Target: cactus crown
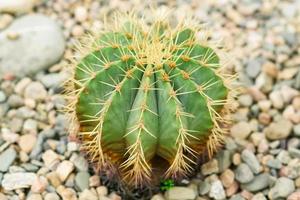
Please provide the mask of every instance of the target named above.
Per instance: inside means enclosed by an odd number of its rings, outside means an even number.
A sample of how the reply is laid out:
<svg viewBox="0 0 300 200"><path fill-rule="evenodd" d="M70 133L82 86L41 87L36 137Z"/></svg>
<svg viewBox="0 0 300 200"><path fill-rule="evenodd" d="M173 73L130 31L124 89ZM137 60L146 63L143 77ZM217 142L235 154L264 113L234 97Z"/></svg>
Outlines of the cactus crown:
<svg viewBox="0 0 300 200"><path fill-rule="evenodd" d="M159 168L163 168L165 177L178 178L191 172L201 153L208 151L210 155L222 141L225 129L221 128L221 124L227 123L222 114L229 109L227 108L230 91L230 84L231 77L225 74L215 49L209 46L207 42L198 39L197 34L202 33L200 27L191 21L179 23L173 30L168 20L160 15L149 25L133 14L125 15L120 15L116 19L115 27L107 30L92 38L93 43L84 49L84 54L79 61L75 61L74 70L74 76L71 80L68 89L69 105L68 110L72 115L72 121L79 125L76 133L82 144L83 151L87 153L88 157L101 170L108 170L113 167L117 168L123 178L131 185L137 185L150 181L153 174ZM74 124L70 127L75 128Z"/></svg>

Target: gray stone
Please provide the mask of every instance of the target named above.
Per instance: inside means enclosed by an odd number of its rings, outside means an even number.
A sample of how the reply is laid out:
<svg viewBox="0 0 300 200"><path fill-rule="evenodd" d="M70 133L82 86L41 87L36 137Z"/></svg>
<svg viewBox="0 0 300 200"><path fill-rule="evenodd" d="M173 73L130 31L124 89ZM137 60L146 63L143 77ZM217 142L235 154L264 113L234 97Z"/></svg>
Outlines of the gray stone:
<svg viewBox="0 0 300 200"><path fill-rule="evenodd" d="M240 182L241 183L247 183L251 181L252 179L253 181L254 176L251 170L248 165L247 165L243 163L241 163L237 168L235 171L235 176L236 180Z"/></svg>
<svg viewBox="0 0 300 200"><path fill-rule="evenodd" d="M264 194L262 193L258 193L254 195L251 200L267 200Z"/></svg>
<svg viewBox="0 0 300 200"><path fill-rule="evenodd" d="M10 95L7 101L8 105L13 108L16 108L21 106L24 105L24 102L22 97L18 95L14 94Z"/></svg>
<svg viewBox="0 0 300 200"><path fill-rule="evenodd" d="M249 77L253 78L257 77L257 76L259 73L261 69L261 64L259 60L258 59L255 59L251 60L247 63L246 68L246 72Z"/></svg>
<svg viewBox="0 0 300 200"><path fill-rule="evenodd" d="M288 151L290 155L292 158L296 158L300 159L300 150L296 148L291 147L291 148L288 149Z"/></svg>
<svg viewBox="0 0 300 200"><path fill-rule="evenodd" d="M6 29L0 33L0 77L6 74L13 74L19 77L27 75L32 75L37 72L45 69L58 61L64 53L65 43L62 31L55 21L41 14L31 14L17 19ZM13 34L16 37L13 39L8 36Z"/></svg>
<svg viewBox="0 0 300 200"><path fill-rule="evenodd" d="M78 171L87 171L88 169L88 163L86 159L82 156L81 155L73 154L71 158L70 159L73 163Z"/></svg>
<svg viewBox="0 0 300 200"><path fill-rule="evenodd" d="M2 91L0 89L0 103L3 103L6 99L6 94Z"/></svg>
<svg viewBox="0 0 300 200"><path fill-rule="evenodd" d="M83 191L84 189L88 189L89 185L89 181L90 175L88 172L81 171L83 172L78 172L75 177L75 182L76 186L81 190L79 191Z"/></svg>
<svg viewBox="0 0 300 200"><path fill-rule="evenodd" d="M285 177L280 177L276 182L274 187L271 188L268 195L270 199L274 199L285 198L289 195L295 190L295 186L293 181Z"/></svg>
<svg viewBox="0 0 300 200"><path fill-rule="evenodd" d="M223 172L228 168L229 168L232 162L231 156L232 158L230 151L228 150L222 150L219 152L218 153L216 157L218 161L218 164L219 172Z"/></svg>
<svg viewBox="0 0 300 200"><path fill-rule="evenodd" d="M37 178L37 175L33 173L14 173L10 174L5 174L2 183L2 187L6 190L13 190L17 189L26 188L30 187Z"/></svg>
<svg viewBox="0 0 300 200"><path fill-rule="evenodd" d="M23 163L21 166L28 172L37 172L39 169L39 167L33 164L29 163Z"/></svg>
<svg viewBox="0 0 300 200"><path fill-rule="evenodd" d="M250 127L249 123L242 121L238 123L234 125L233 125L230 131L231 132L231 136L234 138L241 139L246 139L248 137L251 132L251 127Z"/></svg>
<svg viewBox="0 0 300 200"><path fill-rule="evenodd" d="M244 200L246 199L239 194L235 194L237 195L233 195L229 200Z"/></svg>
<svg viewBox="0 0 300 200"><path fill-rule="evenodd" d="M226 198L226 195L222 184L220 180L216 180L211 183L211 188L209 193L209 197L214 198L216 200L222 200Z"/></svg>
<svg viewBox="0 0 300 200"><path fill-rule="evenodd" d="M14 148L12 147L9 148L0 154L0 171L2 172L6 172L10 166L14 161L16 158L17 154Z"/></svg>
<svg viewBox="0 0 300 200"><path fill-rule="evenodd" d="M267 166L268 166L275 169L280 169L282 166L281 161L277 159L271 159L267 161Z"/></svg>
<svg viewBox="0 0 300 200"><path fill-rule="evenodd" d="M210 191L211 185L208 181L202 181L198 186L198 190L200 195L204 195L208 193Z"/></svg>
<svg viewBox="0 0 300 200"><path fill-rule="evenodd" d="M297 124L299 125L296 125L293 127L293 131L296 136L300 136L300 124Z"/></svg>
<svg viewBox="0 0 300 200"><path fill-rule="evenodd" d="M243 150L243 151L241 155L242 160L248 165L254 174L258 174L261 170L261 166L260 166L259 162L253 152L247 149Z"/></svg>
<svg viewBox="0 0 300 200"><path fill-rule="evenodd" d="M195 199L197 194L196 193L194 190L194 189L186 187L176 187L178 186L171 188L170 190L166 191L165 195L166 199L171 200L193 200Z"/></svg>
<svg viewBox="0 0 300 200"><path fill-rule="evenodd" d="M62 86L64 81L68 78L68 75L66 73L60 72L62 73L53 73L44 75L38 78L46 88L58 88Z"/></svg>
<svg viewBox="0 0 300 200"><path fill-rule="evenodd" d="M243 184L241 184L241 188L251 192L256 192L262 190L266 188L270 185L270 175L266 173L265 173L255 176L254 178L251 182Z"/></svg>

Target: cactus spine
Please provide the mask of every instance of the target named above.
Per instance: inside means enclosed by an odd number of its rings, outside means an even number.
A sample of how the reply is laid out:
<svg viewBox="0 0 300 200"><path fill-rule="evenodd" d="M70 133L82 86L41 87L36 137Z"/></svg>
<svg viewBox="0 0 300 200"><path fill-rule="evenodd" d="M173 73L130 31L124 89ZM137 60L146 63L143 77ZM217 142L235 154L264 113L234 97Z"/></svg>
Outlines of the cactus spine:
<svg viewBox="0 0 300 200"><path fill-rule="evenodd" d="M79 61L74 62L74 75L67 87L69 103L68 111L71 115L72 123L71 128L77 127L76 135L82 143L81 147L87 154L89 159L98 166L100 170L110 170L115 168L128 183L136 186L150 181L156 168L164 168L165 177L177 178L189 174L193 169L201 153L208 151L210 156L222 142L226 130L220 126L229 122L223 117L228 111L232 91L230 84L232 77L225 74L215 49L197 38L197 34L202 33L200 27L192 23L183 22L173 29L164 17L156 17L150 26L134 15L123 15L116 18L116 26L103 32L97 36L92 37L93 43L86 48L82 48L84 52Z"/></svg>

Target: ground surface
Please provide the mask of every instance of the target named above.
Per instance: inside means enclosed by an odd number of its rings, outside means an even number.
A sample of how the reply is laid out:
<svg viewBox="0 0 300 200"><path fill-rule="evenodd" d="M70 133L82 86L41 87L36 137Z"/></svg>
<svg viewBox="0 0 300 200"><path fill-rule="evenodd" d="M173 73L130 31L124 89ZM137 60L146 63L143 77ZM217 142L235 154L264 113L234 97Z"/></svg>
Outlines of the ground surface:
<svg viewBox="0 0 300 200"><path fill-rule="evenodd" d="M245 89L238 99L237 110L232 116L234 123L224 148L210 161L201 166L197 175L190 180L185 180L179 185L164 193L157 192L153 194L146 191L136 199L169 200L211 199L250 200L278 199L299 200L300 196L300 64L300 1L285 1L275 0L265 1L255 0L169 1L159 0L157 5L173 7L175 15L179 18L185 13L193 13L213 30L212 38L217 39L222 38L231 55L231 67L239 74L239 81ZM105 180L100 181L98 176L94 174L83 157L78 151L79 147L75 142L69 142L66 130L67 124L65 116L59 111L64 103L61 93L61 84L68 76L64 66L68 63L68 59L74 55L73 48L75 39L88 30L101 28L103 16L117 10L130 10L135 6L140 10L147 4L141 0L125 1L116 0L108 1L77 0L33 1L0 0L0 98L0 200L12 199L45 200L93 200L122 199L119 188L105 186ZM48 16L46 19L35 16L27 23L22 18L36 12ZM37 31L35 35L26 33L35 30L36 23L39 28L44 27L43 31ZM4 2L14 4L8 9ZM54 19L60 28L53 24L50 19ZM35 2L34 10L30 9ZM14 23L14 28L8 27ZM25 48L27 53L22 53Z"/></svg>

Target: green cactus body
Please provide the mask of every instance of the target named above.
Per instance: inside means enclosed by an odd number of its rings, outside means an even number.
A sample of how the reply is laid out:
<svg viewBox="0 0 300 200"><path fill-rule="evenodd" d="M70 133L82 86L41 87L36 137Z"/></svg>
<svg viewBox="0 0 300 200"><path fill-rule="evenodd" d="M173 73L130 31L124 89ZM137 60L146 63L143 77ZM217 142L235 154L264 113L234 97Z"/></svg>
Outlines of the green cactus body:
<svg viewBox="0 0 300 200"><path fill-rule="evenodd" d="M106 165L116 167L124 179L129 180L130 185L138 185L150 180L159 159L165 161L165 177L178 178L191 172L201 153L207 150L211 153L222 140L224 130L220 127L220 123L226 123L221 114L225 109L230 91L227 78L222 71L218 55L212 48L198 42L196 35L201 30L183 23L173 30L167 22L157 19L148 27L143 21L129 15L125 20L119 20L117 28L100 34L95 40L91 48L83 58L75 65L72 91L68 94L73 98L70 108L74 115L73 117L79 124L78 137L82 143L82 148L87 154L91 161L95 162L100 169L107 170Z"/></svg>

